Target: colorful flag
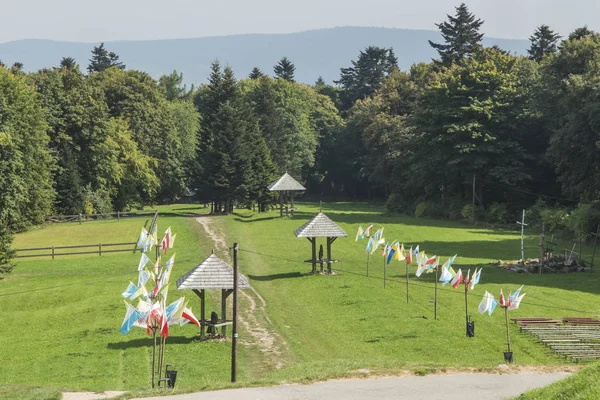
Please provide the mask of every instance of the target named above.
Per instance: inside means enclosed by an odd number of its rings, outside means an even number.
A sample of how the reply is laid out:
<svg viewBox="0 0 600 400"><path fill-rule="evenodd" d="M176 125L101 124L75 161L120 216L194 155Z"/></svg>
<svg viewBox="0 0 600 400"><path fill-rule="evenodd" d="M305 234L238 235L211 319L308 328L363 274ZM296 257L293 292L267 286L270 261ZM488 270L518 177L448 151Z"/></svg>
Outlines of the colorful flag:
<svg viewBox="0 0 600 400"><path fill-rule="evenodd" d="M443 286L444 286L451 281L453 277L448 268L443 266L442 267L442 272L439 281L443 282L442 285Z"/></svg>
<svg viewBox="0 0 600 400"><path fill-rule="evenodd" d="M364 233L368 238L371 237L371 233L373 228L373 225L370 225L364 232Z"/></svg>
<svg viewBox="0 0 600 400"><path fill-rule="evenodd" d="M462 283L463 279L463 277L461 269L459 269L457 273L454 277L451 282L451 286L455 289Z"/></svg>
<svg viewBox="0 0 600 400"><path fill-rule="evenodd" d="M148 236L148 231L144 228L142 228L141 231L140 235L137 242L137 247L139 248L143 248Z"/></svg>
<svg viewBox="0 0 600 400"><path fill-rule="evenodd" d="M194 315L190 309L186 308L185 308L183 312L182 316L186 319L198 326L200 325L198 320Z"/></svg>
<svg viewBox="0 0 600 400"><path fill-rule="evenodd" d="M410 265L411 263L412 265L412 247L411 247L409 252L406 255L406 263Z"/></svg>
<svg viewBox="0 0 600 400"><path fill-rule="evenodd" d="M147 257L145 253L142 253L141 258L138 265L138 271L142 271L146 264L151 261L150 258Z"/></svg>
<svg viewBox="0 0 600 400"><path fill-rule="evenodd" d="M404 251L405 253L404 246L405 245L398 243L400 242L396 242L396 250L395 259L399 261L405 260Z"/></svg>
<svg viewBox="0 0 600 400"><path fill-rule="evenodd" d="M130 304L124 301L126 305L127 309L126 314L121 327L119 331L123 334L127 334L137 321L140 317L139 312Z"/></svg>
<svg viewBox="0 0 600 400"><path fill-rule="evenodd" d="M375 242L373 237L370 237L367 245L366 250L367 253L371 253L371 251L373 247Z"/></svg>
<svg viewBox="0 0 600 400"><path fill-rule="evenodd" d="M516 299L519 295L524 285L521 286L521 287L517 289L514 293L511 294L509 298L511 302Z"/></svg>
<svg viewBox="0 0 600 400"><path fill-rule="evenodd" d="M135 295L138 290L138 287L134 284L131 282L129 282L128 286L124 292L122 293L122 297L125 298L129 298L133 296L135 296L130 300L132 300L139 296L136 296Z"/></svg>
<svg viewBox="0 0 600 400"><path fill-rule="evenodd" d="M498 302L492 295L492 301L490 307L488 311L488 315L491 316L494 310L498 303Z"/></svg>
<svg viewBox="0 0 600 400"><path fill-rule="evenodd" d="M522 299L525 295L527 293L523 293L522 295L515 297L512 301L511 299L510 304L508 308L509 310L513 310L518 308Z"/></svg>
<svg viewBox="0 0 600 400"><path fill-rule="evenodd" d="M470 290L473 290L475 285L479 283L481 271L481 269L480 267L478 271L477 268L476 268L474 273L471 279L471 285Z"/></svg>
<svg viewBox="0 0 600 400"><path fill-rule="evenodd" d="M396 250L395 248L390 246L389 250L388 248L387 260L387 264L389 264L392 259L393 259L396 252Z"/></svg>
<svg viewBox="0 0 600 400"><path fill-rule="evenodd" d="M358 229L355 240L356 243L360 237L361 241L364 237L364 232L362 226L359 226Z"/></svg>
<svg viewBox="0 0 600 400"><path fill-rule="evenodd" d="M466 275L463 280L464 284L468 286L470 281L470 269L469 269Z"/></svg>
<svg viewBox="0 0 600 400"><path fill-rule="evenodd" d="M434 264L434 263L436 260L436 256L434 256L432 257L427 259L425 263L426 265L430 265Z"/></svg>
<svg viewBox="0 0 600 400"><path fill-rule="evenodd" d="M499 299L499 304L501 307L505 307L508 306L507 301L504 295L503 296L502 288L501 291Z"/></svg>

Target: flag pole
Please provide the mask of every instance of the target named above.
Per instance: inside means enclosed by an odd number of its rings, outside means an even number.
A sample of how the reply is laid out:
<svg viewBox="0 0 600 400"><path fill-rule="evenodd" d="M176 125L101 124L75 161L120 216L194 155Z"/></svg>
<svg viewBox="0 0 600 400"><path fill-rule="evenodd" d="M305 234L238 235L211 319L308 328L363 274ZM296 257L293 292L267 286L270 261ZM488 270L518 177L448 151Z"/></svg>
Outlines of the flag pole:
<svg viewBox="0 0 600 400"><path fill-rule="evenodd" d="M367 252L368 256L367 254L367 261L366 268L367 266L366 273L367 278L369 275L369 266L370 252Z"/></svg>
<svg viewBox="0 0 600 400"><path fill-rule="evenodd" d="M384 274L384 288L386 288L386 258L387 256L385 250L384 252L383 260Z"/></svg>
<svg viewBox="0 0 600 400"><path fill-rule="evenodd" d="M436 267L435 274L435 280L434 299L434 320L438 319L437 318L437 290L438 274L438 270Z"/></svg>
<svg viewBox="0 0 600 400"><path fill-rule="evenodd" d="M409 286L408 275L409 271L408 264L408 260L404 260L406 261L406 298L407 305L409 302Z"/></svg>
<svg viewBox="0 0 600 400"><path fill-rule="evenodd" d="M153 335L153 349L152 368L152 388L156 387L155 386L155 368L156 348L156 331L154 327L152 327Z"/></svg>
<svg viewBox="0 0 600 400"><path fill-rule="evenodd" d="M469 336L468 333L468 325L469 321L468 312L468 285L469 284L465 283L465 313L466 321L467 337Z"/></svg>
<svg viewBox="0 0 600 400"><path fill-rule="evenodd" d="M505 313L506 328L507 340L508 352L510 353L511 351L510 344L509 324L508 323L508 307L504 307Z"/></svg>

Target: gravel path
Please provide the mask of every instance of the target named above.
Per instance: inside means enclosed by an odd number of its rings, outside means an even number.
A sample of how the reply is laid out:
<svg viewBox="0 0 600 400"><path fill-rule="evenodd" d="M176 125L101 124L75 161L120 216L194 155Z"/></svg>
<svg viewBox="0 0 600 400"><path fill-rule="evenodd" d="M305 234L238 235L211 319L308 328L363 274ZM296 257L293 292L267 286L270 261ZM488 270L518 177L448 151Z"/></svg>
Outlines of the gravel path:
<svg viewBox="0 0 600 400"><path fill-rule="evenodd" d="M260 388L248 388L186 394L173 396L139 399L137 400L158 400L162 399L175 400L304 400L332 399L349 400L380 400L384 399L431 400L437 399L452 400L464 400L468 399L485 400L500 399L518 395L530 389L545 386L571 375L567 372L554 373L476 374L468 373L460 374L394 377L360 380L335 380L305 385L288 385Z"/></svg>

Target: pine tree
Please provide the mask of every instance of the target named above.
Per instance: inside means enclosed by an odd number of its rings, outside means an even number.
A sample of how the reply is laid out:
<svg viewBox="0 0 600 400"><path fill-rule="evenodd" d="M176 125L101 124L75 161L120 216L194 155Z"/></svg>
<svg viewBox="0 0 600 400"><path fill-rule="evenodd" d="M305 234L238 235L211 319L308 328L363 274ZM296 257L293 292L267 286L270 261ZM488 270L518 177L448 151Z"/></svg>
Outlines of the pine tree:
<svg viewBox="0 0 600 400"><path fill-rule="evenodd" d="M100 46L95 46L92 50L92 57L89 61L88 72L90 73L103 71L109 68L114 66L120 69L125 69L125 65L121 62L119 62L119 57L115 52L110 52L104 47L104 43L101 43Z"/></svg>
<svg viewBox="0 0 600 400"><path fill-rule="evenodd" d="M577 40L588 37L598 36L599 35L595 32L591 30L586 25L584 26L576 29L568 36L568 40Z"/></svg>
<svg viewBox="0 0 600 400"><path fill-rule="evenodd" d="M23 63L19 62L15 62L11 67L11 72L14 74L18 74L16 73L22 72L23 67Z"/></svg>
<svg viewBox="0 0 600 400"><path fill-rule="evenodd" d="M540 62L545 55L555 53L558 48L557 43L561 36L556 33L547 25L541 25L536 30L533 35L529 38L531 45L528 51L530 59Z"/></svg>
<svg viewBox="0 0 600 400"><path fill-rule="evenodd" d="M274 73L277 78L281 78L294 83L294 76L295 66L287 57L283 57L274 67Z"/></svg>
<svg viewBox="0 0 600 400"><path fill-rule="evenodd" d="M76 62L74 58L70 57L63 57L60 63L60 67L61 69L65 69L71 71L79 71L79 66Z"/></svg>
<svg viewBox="0 0 600 400"><path fill-rule="evenodd" d="M483 33L478 32L484 21L475 18L473 14L469 12L468 8L463 2L456 10L455 17L447 15L448 20L436 25L440 30L445 43L440 44L429 41L430 45L437 50L441 59L439 62L444 66L448 66L461 61L474 53L481 47L480 43L483 37Z"/></svg>
<svg viewBox="0 0 600 400"><path fill-rule="evenodd" d="M342 87L342 91L340 95L343 110L347 110L352 107L356 100L363 99L373 94L381 85L383 81L397 66L398 61L394 53L392 48L382 48L374 46L369 46L363 52L361 50L357 61L352 61L352 67L346 68L341 68L340 79L334 82Z"/></svg>
<svg viewBox="0 0 600 400"><path fill-rule="evenodd" d="M258 67L254 67L249 75L249 78L255 80L253 79L258 79L263 76L265 75L263 73Z"/></svg>
<svg viewBox="0 0 600 400"><path fill-rule="evenodd" d="M314 86L315 88L319 88L325 86L326 84L326 83L322 77L323 76L319 76L317 80L315 82Z"/></svg>

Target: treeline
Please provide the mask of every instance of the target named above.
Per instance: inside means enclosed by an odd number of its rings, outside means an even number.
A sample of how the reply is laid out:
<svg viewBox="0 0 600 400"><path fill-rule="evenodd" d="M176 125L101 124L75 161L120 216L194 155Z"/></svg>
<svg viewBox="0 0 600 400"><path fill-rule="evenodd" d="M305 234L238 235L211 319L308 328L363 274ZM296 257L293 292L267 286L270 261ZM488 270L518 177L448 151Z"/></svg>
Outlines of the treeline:
<svg viewBox="0 0 600 400"><path fill-rule="evenodd" d="M261 211L275 200L265 187L285 171L304 182L311 196L333 199L364 199L385 200L390 211L433 217L466 218L510 223L523 207L531 209L528 219L545 222L550 229L569 228L583 235L595 229L600 219L596 203L600 186L600 35L583 26L563 39L544 24L534 31L528 57L514 56L497 47L485 48L481 45L483 23L462 4L439 26L444 43L430 43L440 54L435 61L415 65L408 71L399 71L393 49L368 46L349 67L341 68L339 80L330 85L319 79L313 86L294 82L294 63L283 56L270 77L255 67L247 77L238 81L229 67L214 63L207 84L187 89L177 71L156 81L146 73L127 69L115 53L97 45L84 74L73 58L64 58L59 66L27 74L20 63L0 69L0 266L8 266L11 233L42 222L45 215L122 211L146 205L176 201L184 192L194 193L197 200L212 204L213 212L230 212L235 206L257 205Z"/></svg>

